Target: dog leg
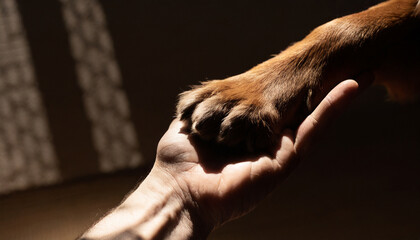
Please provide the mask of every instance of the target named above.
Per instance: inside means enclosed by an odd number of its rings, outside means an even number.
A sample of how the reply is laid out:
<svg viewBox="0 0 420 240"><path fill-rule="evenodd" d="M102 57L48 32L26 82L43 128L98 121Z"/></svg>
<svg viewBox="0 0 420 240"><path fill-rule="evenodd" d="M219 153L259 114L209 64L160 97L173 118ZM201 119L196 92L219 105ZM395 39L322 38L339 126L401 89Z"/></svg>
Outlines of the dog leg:
<svg viewBox="0 0 420 240"><path fill-rule="evenodd" d="M416 12L417 0L391 0L372 7L362 12L336 19L317 28L301 41L296 43L275 57L257 66L242 74L225 79L205 82L182 94L176 111L180 117L188 122L191 132L200 136L204 139L215 141L230 146L244 146L250 151L267 151L277 143L278 136L283 128L297 123L316 106L329 90L339 82L346 79L354 77L365 71L373 71L384 65L382 59L397 40L412 33L419 26Z"/></svg>

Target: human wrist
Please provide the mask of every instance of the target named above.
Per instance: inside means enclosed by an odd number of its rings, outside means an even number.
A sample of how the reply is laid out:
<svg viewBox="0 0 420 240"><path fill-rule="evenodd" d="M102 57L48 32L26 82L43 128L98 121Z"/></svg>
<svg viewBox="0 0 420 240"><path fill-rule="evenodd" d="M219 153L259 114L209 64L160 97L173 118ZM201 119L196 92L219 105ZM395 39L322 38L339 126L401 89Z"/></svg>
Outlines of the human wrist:
<svg viewBox="0 0 420 240"><path fill-rule="evenodd" d="M143 182L125 199L121 205L98 223L85 234L82 239L114 239L120 237L124 237L124 239L139 239L178 239L205 239L210 231L203 231L200 222L196 216L193 205L186 195L182 191L174 178L169 174L160 168L155 166Z"/></svg>
<svg viewBox="0 0 420 240"><path fill-rule="evenodd" d="M187 209L187 198L184 193L175 180L171 175L159 167L155 165L148 176L144 181L133 193L127 200L127 204L135 204L141 199L146 199L144 201L148 201L149 207L143 208L149 211L142 211L141 224L135 229L143 239L192 239L193 231L193 223L188 210Z"/></svg>
<svg viewBox="0 0 420 240"><path fill-rule="evenodd" d="M199 210L199 206L192 197L187 185L182 179L177 171L171 168L164 167L159 163L163 163L157 159L156 163L148 177L150 180L143 186L148 188L152 194L160 191L155 188L167 188L166 194L162 196L170 196L166 205L172 206L172 223L174 227L171 235L166 239L206 239L209 234L213 229L213 225L209 224L209 222L205 220Z"/></svg>

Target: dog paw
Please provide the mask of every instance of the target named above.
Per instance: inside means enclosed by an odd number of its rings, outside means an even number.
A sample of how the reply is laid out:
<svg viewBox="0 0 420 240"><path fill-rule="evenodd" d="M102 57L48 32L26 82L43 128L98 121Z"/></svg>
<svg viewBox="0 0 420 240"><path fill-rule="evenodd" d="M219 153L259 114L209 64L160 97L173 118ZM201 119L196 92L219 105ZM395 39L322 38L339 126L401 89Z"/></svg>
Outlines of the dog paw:
<svg viewBox="0 0 420 240"><path fill-rule="evenodd" d="M267 75L255 74L247 72L224 80L217 80L205 82L189 91L182 93L177 108L177 113L180 118L188 123L188 127L191 133L197 135L202 139L216 142L228 146L242 147L252 152L268 151L277 145L279 136L283 128L289 125L297 120L298 113L307 110L305 102L308 92L303 85L291 84L286 81L280 81Z"/></svg>

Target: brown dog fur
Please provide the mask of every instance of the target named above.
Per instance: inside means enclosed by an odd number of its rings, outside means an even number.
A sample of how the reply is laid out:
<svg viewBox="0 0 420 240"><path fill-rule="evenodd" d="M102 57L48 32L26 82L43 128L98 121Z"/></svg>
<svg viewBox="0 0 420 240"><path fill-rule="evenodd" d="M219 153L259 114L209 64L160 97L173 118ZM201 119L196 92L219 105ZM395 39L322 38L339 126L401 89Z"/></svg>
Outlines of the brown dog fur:
<svg viewBox="0 0 420 240"><path fill-rule="evenodd" d="M189 123L190 130L204 139L218 142L230 146L246 146L249 151L267 150L272 147L284 127L296 124L317 105L327 92L339 82L349 78L355 78L363 72L373 72L376 83L385 85L391 97L402 102L416 99L420 89L420 69L419 65L420 47L420 6L418 0L390 0L370 8L364 11L336 19L318 27L302 40L294 44L278 55L242 74L225 79L205 82L189 91L181 94L177 110L178 115Z"/></svg>

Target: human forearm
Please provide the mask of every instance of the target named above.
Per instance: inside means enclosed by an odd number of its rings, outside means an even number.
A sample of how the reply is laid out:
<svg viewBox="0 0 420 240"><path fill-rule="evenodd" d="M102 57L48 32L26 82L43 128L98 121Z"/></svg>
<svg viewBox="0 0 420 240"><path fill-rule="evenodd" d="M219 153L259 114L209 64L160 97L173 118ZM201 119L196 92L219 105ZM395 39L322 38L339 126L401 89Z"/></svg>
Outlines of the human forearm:
<svg viewBox="0 0 420 240"><path fill-rule="evenodd" d="M193 220L191 208L191 203L177 185L173 178L160 169L154 167L151 172L138 188L133 191L121 205L96 224L87 232L83 235L82 239L93 239L97 240L118 239L122 237L125 239L204 239L209 231L197 231L201 228L195 224L200 221Z"/></svg>

